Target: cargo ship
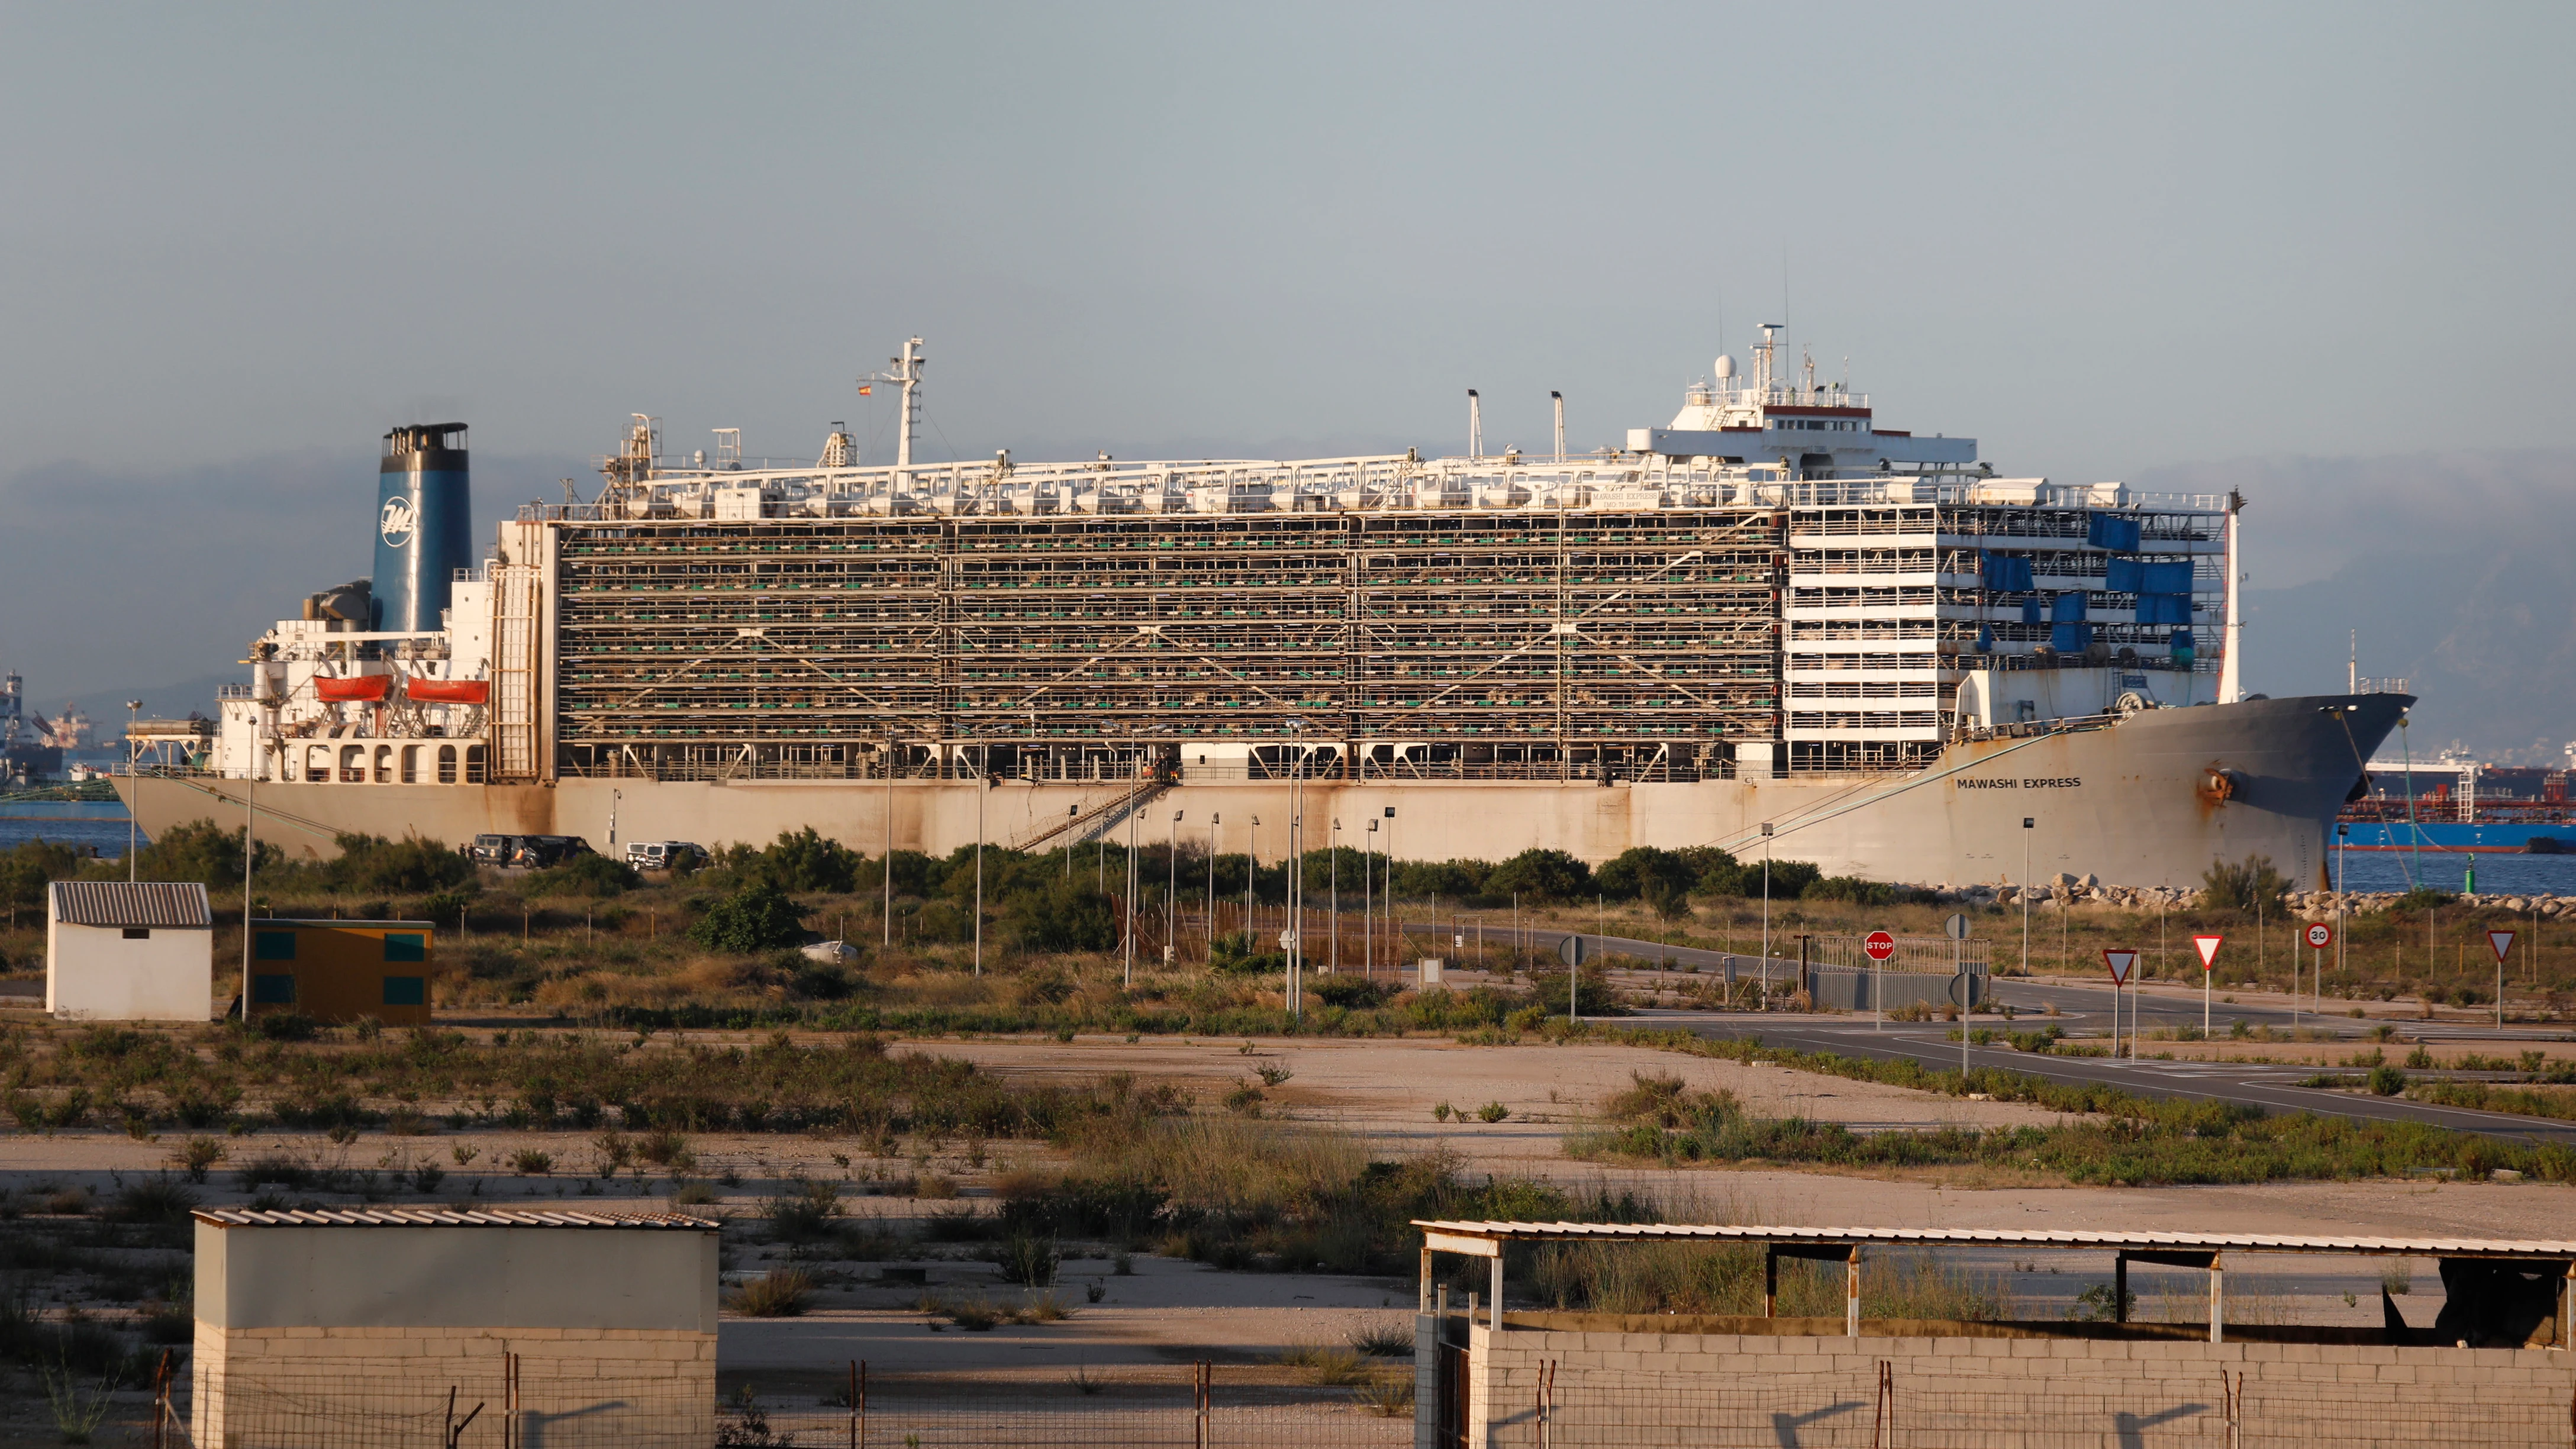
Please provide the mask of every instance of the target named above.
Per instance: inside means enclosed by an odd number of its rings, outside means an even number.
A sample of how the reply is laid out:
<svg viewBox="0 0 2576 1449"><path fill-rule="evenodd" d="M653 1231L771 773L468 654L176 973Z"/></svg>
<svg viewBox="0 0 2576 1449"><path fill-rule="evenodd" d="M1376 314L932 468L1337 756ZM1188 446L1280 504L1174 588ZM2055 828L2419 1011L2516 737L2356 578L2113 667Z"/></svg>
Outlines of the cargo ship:
<svg viewBox="0 0 2576 1449"><path fill-rule="evenodd" d="M2576 802L2570 801L2570 770L2566 767L2495 765L2448 749L2423 762L2404 755L2369 762L2366 791L2343 807L2337 822L2338 844L2351 850L2384 852L2576 854ZM2360 681L2365 687L2404 682Z"/></svg>
<svg viewBox="0 0 2576 1449"><path fill-rule="evenodd" d="M635 840L760 841L805 825L863 850L1046 849L1103 837L1268 858L1337 844L1410 859L1497 858L1544 846L1599 862L1633 846L1714 846L1887 881L1964 884L2073 873L2131 885L2195 885L2212 862L2265 854L2295 880L2323 882L2328 829L2411 698L2387 692L2271 700L2242 687L2237 587L2242 499L1997 475L1974 439L1881 427L1870 398L1790 360L1779 328L1763 327L1745 377L1722 355L1666 426L1628 429L1620 445L1569 453L1557 395L1553 447L1488 451L1473 390L1464 452L1282 460L916 460L924 356L918 337L867 382L898 393L893 460L870 464L838 423L812 461L745 458L738 429L682 456L638 413L588 501L524 506L472 557L465 425L405 426L384 439L372 578L318 591L259 638L207 735L119 783L147 831L209 817L301 854L328 855L344 830L464 842L481 833L578 835L607 850Z"/></svg>

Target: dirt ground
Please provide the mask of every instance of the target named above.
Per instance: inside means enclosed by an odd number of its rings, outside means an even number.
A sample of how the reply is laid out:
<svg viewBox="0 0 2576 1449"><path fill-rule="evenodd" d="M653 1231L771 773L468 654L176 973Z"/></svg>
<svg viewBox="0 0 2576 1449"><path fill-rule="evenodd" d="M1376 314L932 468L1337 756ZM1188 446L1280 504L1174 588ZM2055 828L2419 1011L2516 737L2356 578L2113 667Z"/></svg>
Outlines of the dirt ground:
<svg viewBox="0 0 2576 1449"><path fill-rule="evenodd" d="M1299 1040L1127 1040L1103 1036L1075 1040L898 1042L892 1049L964 1057L1009 1076L1087 1078L1115 1070L1182 1085L1206 1107L1266 1067L1289 1074L1265 1090L1267 1115L1358 1130L1390 1155L1448 1148L1467 1169L1645 1189L1698 1216L1789 1225L2090 1228L2558 1239L2576 1219L2576 1188L2529 1184L2356 1182L2220 1188L2085 1188L1997 1185L1922 1173L1902 1180L1783 1170L1606 1168L1563 1158L1561 1136L1639 1072L1679 1074L1692 1088L1727 1088L1756 1113L1805 1116L1867 1129L2055 1122L2057 1115L2020 1104L1973 1102L1811 1074L1604 1045L1465 1047L1437 1041ZM1231 1271L1138 1255L1123 1274L1112 1261L1068 1261L1056 1292L1071 1314L1060 1321L965 1333L922 1310L924 1294L1012 1303L1028 1293L1001 1285L990 1263L927 1254L911 1264L862 1264L831 1270L813 1311L800 1319L725 1319L720 1354L727 1374L795 1385L863 1357L879 1372L948 1372L1017 1377L1198 1358L1257 1362L1300 1344L1338 1343L1357 1325L1401 1315L1414 1301L1412 1281ZM286 1149L314 1163L382 1172L394 1201L422 1196L391 1184L392 1171L432 1163L445 1174L430 1197L498 1205L566 1201L603 1209L669 1207L669 1183L657 1177L600 1179L587 1134L464 1130L399 1137L371 1133L342 1148L314 1134L261 1131L228 1141L232 1155L200 1190L209 1205L246 1200L228 1169L257 1154ZM914 1175L922 1161L868 1158L849 1138L705 1134L693 1140L708 1211L748 1217L791 1176L845 1182L853 1215L906 1221L975 1204L993 1172L1044 1162L1045 1149L997 1143L981 1156L956 1143L926 1165L955 1179L965 1203L876 1195L873 1185ZM119 1180L164 1169L175 1143L87 1131L0 1135L0 1185L29 1207L64 1187L111 1193ZM2262 1311L2314 1322L2376 1324L2383 1261L2267 1259L2230 1276ZM2052 1316L2109 1273L2107 1255L1977 1255L1968 1265L2008 1286L2024 1313ZM2411 1320L2427 1324L2440 1299L2428 1260L2410 1265L2417 1293L2399 1300ZM729 1277L757 1274L787 1251L746 1238L728 1254ZM525 1147L553 1153L551 1172L522 1174L500 1166ZM2188 1307L2192 1286L2179 1281L2157 1291ZM918 1267L921 1281L888 1281L886 1267ZM1473 1118L1487 1102L1509 1109L1497 1123Z"/></svg>

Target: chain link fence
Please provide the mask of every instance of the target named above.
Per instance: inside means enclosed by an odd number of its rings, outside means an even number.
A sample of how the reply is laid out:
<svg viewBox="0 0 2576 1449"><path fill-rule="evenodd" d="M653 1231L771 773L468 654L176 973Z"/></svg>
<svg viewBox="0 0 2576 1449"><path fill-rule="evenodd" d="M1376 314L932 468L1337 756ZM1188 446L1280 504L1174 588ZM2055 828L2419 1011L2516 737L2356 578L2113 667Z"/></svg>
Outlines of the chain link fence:
<svg viewBox="0 0 2576 1449"><path fill-rule="evenodd" d="M1488 1404L1489 1443L1496 1449L1647 1449L1669 1445L1740 1449L2241 1449L2330 1445L2340 1449L2518 1449L2576 1444L2576 1388L2452 1387L2437 1393L2364 1383L2249 1381L2245 1373L2212 1374L2202 1386L2141 1379L2079 1394L2006 1382L1975 1390L1910 1381L1883 1362L1875 1374L1775 1374L1718 1384L1700 1376L1622 1374L1592 1382L1556 1378L1554 1363L1542 1361L1535 1385L1505 1391L1521 1401ZM1452 1429L1443 1448L1466 1441Z"/></svg>
<svg viewBox="0 0 2576 1449"><path fill-rule="evenodd" d="M1394 1449L1414 1442L1410 1361L1376 1366L1348 1384L1303 1384L1281 1368L1198 1364L1084 1370L1057 1378L928 1376L889 1380L850 1364L846 1382L828 1388L713 1390L705 1380L554 1375L496 1354L490 1364L428 1364L415 1360L336 1360L327 1371L236 1373L229 1382L201 1378L190 1401L181 1378L158 1429L140 1439L161 1449L605 1449L912 1449L918 1446L1130 1445L1201 1449L1235 1446L1292 1449Z"/></svg>

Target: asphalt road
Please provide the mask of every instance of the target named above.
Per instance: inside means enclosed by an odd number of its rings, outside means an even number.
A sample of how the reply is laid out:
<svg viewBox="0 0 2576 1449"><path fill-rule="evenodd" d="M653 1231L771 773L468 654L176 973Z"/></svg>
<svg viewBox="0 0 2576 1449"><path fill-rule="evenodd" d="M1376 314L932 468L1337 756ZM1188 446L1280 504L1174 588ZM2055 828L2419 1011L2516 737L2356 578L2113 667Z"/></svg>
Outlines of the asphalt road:
<svg viewBox="0 0 2576 1449"><path fill-rule="evenodd" d="M1969 1045L1968 1064L2069 1083L2103 1083L2151 1097L2247 1103L2278 1112L2305 1112L2365 1121L2413 1121L2532 1144L2555 1142L2576 1146L2576 1123L2470 1110L2298 1085L2318 1068L2225 1062L2064 1057ZM1654 1009L1623 1018L1626 1024L1686 1030L1712 1038L1760 1038L1766 1045L1884 1060L1912 1059L1933 1067L1957 1067L1963 1050L1947 1023L1874 1025L1868 1017ZM2041 979L1997 978L1994 1000L2021 1013L2059 1009L2052 1022L2108 1036L2113 990ZM1525 934L1532 957L1551 966L1565 937L1580 934L1590 955L1623 954L1723 970L1730 953L1597 934L1533 929ZM2201 1000L2193 994L2132 991L2122 1014L2134 1007L2147 1030L2201 1024ZM2502 1051L2509 1042L2564 1038L2567 1034L2412 1021L2403 1024L2407 1037L2494 1041ZM2210 1002L2212 1028L2223 1031L2237 1023L2287 1029L2294 1014L2284 1006ZM2302 1012L2297 1023L2354 1038L2381 1022ZM1738 977L1761 968L1761 957L1734 955ZM1446 923L1406 923L1407 931L1445 933ZM1487 943L1510 939L1488 927Z"/></svg>
<svg viewBox="0 0 2576 1449"><path fill-rule="evenodd" d="M2107 1084L2150 1097L2243 1103L2278 1112L2305 1112L2365 1121L2413 1121L2533 1144L2557 1142L2576 1146L2576 1122L2521 1117L2297 1085L2317 1068L2203 1061L2134 1060L2021 1053L2007 1048L1969 1046L1966 1051L1971 1066L2012 1072L2058 1082ZM1646 1010L1624 1019L1633 1024L1687 1030L1710 1038L1759 1038L1765 1045L1883 1060L1911 1059L1935 1067L1957 1067L1962 1045L1946 1038L1950 1027L1893 1024L1876 1031L1867 1020L1750 1013L1716 1013Z"/></svg>

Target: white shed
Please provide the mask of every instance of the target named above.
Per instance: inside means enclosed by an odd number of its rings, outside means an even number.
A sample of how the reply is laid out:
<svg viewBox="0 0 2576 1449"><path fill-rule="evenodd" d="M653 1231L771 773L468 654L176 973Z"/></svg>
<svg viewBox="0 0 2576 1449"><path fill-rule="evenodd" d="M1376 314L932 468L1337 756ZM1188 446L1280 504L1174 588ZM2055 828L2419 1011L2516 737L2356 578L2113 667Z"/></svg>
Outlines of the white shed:
<svg viewBox="0 0 2576 1449"><path fill-rule="evenodd" d="M213 922L206 888L200 883L52 882L48 894L46 1005L49 1013L62 1018L96 1020L208 1021L213 1018Z"/></svg>

